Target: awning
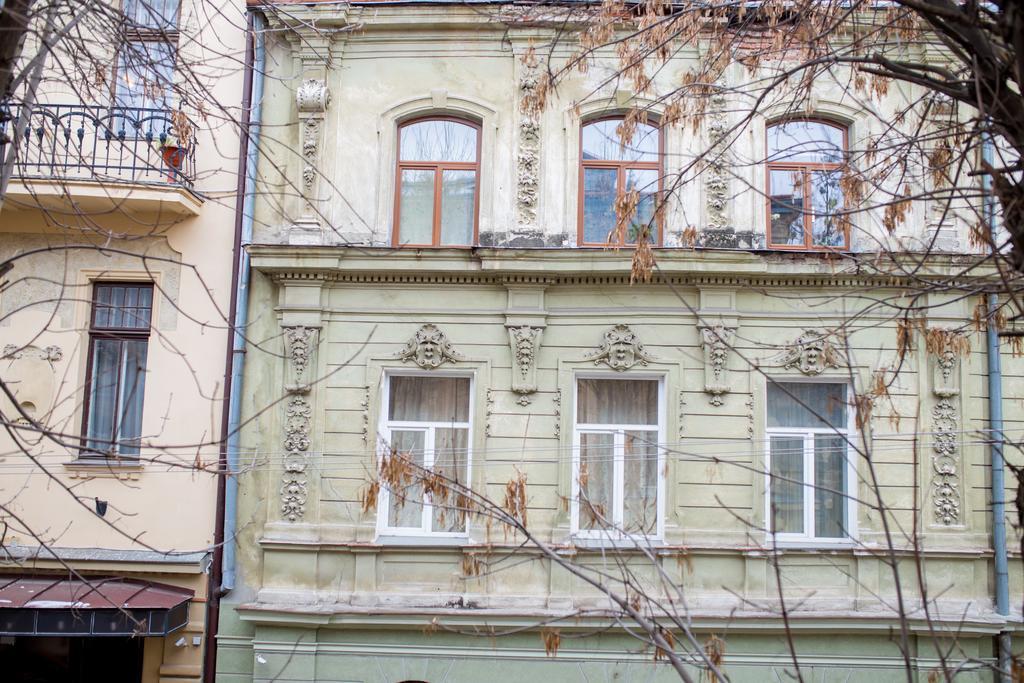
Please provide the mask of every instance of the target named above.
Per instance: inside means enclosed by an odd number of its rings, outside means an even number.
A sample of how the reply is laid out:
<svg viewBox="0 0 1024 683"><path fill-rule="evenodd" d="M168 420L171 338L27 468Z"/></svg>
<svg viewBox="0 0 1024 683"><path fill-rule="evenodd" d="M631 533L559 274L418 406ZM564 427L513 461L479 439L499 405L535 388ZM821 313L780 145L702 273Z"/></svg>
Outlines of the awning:
<svg viewBox="0 0 1024 683"><path fill-rule="evenodd" d="M130 579L106 578L71 580L37 576L7 577L0 574L0 635L79 636L163 636L187 625L189 603L195 591L172 586Z"/></svg>

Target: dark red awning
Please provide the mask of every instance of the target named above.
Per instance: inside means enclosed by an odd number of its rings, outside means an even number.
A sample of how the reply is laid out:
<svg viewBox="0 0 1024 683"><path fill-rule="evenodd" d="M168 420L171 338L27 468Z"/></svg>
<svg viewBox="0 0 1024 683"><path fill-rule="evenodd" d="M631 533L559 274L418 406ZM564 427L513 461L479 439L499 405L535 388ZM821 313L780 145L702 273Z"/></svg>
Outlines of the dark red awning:
<svg viewBox="0 0 1024 683"><path fill-rule="evenodd" d="M81 635L86 636L165 635L187 625L188 605L195 591L177 587L131 579L105 578L74 580L36 576L0 576L0 635Z"/></svg>

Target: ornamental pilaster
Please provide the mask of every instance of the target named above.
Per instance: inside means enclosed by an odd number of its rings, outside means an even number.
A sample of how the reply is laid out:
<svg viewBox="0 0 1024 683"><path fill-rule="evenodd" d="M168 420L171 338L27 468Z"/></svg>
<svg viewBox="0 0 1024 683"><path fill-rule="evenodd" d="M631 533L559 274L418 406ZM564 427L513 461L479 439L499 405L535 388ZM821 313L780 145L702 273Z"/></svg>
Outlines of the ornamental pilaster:
<svg viewBox="0 0 1024 683"><path fill-rule="evenodd" d="M961 362L958 343L950 343L928 354L931 391L934 401L931 410L932 423L931 448L931 480L930 491L932 502L930 514L932 525L942 527L955 527L964 525L962 509L963 499L961 443L962 420L960 394Z"/></svg>

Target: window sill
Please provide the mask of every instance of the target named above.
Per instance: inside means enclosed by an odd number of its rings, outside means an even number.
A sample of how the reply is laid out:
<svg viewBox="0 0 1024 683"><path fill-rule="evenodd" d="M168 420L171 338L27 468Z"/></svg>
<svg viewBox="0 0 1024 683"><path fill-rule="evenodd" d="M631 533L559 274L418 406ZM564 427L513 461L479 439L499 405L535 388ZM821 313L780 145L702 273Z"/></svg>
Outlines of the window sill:
<svg viewBox="0 0 1024 683"><path fill-rule="evenodd" d="M858 545L855 539L844 539L830 540L820 539L792 540L776 539L774 547L781 551L795 550L814 551L846 551L855 549ZM766 539L764 552L772 552L772 546L770 539Z"/></svg>
<svg viewBox="0 0 1024 683"><path fill-rule="evenodd" d="M415 536L396 534L378 534L376 541L379 545L390 546L427 547L457 547L473 545L468 535L450 536L443 536L419 535Z"/></svg>
<svg viewBox="0 0 1024 683"><path fill-rule="evenodd" d="M79 458L63 464L64 469L70 473L73 478L109 477L127 480L138 479L139 474L145 470L145 466L137 460L96 458Z"/></svg>
<svg viewBox="0 0 1024 683"><path fill-rule="evenodd" d="M587 550L592 549L597 550L602 549L635 550L649 548L658 549L666 545L663 539L656 537L641 537L609 538L591 538L575 536L569 540L576 548Z"/></svg>

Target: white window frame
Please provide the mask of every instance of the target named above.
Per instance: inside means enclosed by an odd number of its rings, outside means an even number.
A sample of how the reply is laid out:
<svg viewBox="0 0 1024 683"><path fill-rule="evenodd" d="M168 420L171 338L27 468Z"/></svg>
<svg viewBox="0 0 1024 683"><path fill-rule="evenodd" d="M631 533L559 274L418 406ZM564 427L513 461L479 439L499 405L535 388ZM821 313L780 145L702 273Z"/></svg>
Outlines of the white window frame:
<svg viewBox="0 0 1024 683"><path fill-rule="evenodd" d="M572 536L583 540L606 541L645 541L660 540L664 538L666 459L666 453L663 447L666 437L666 377L662 374L644 374L612 375L605 373L576 373L573 378L573 434L570 527ZM580 495L581 433L614 433L613 500L612 522L621 528L624 512L625 457L624 453L625 431L650 431L656 433L658 442L656 521L654 534L641 534L625 533L618 528L580 529ZM657 428L652 430L652 425L606 424L579 424L578 382L585 379L612 381L636 380L657 381L658 387Z"/></svg>
<svg viewBox="0 0 1024 683"><path fill-rule="evenodd" d="M433 467L435 430L439 427L446 428L467 428L466 484L471 486L472 476L475 378L473 373L436 370L432 371L411 371L386 371L383 377L379 429L383 442L379 444L378 462L384 454L383 449L391 443L391 429L406 431L424 431L424 468ZM444 422L392 421L388 420L391 382L391 377L441 377L469 379L469 400L468 418L467 422ZM387 486L381 485L378 497L377 532L378 536L420 537L464 539L469 536L470 520L467 514L464 531L446 532L432 530L433 506L430 502L429 494L424 494L420 527L396 527L388 526L390 491Z"/></svg>
<svg viewBox="0 0 1024 683"><path fill-rule="evenodd" d="M771 383L766 383L765 390L764 422L765 426L765 492L764 501L765 527L769 541L774 537L775 544L793 547L848 547L855 544L857 536L856 467L850 452L850 444L856 435L850 396L850 384L837 378L825 378L814 381L785 377L772 378L779 384L834 384L844 387L847 420L845 428L819 427L814 428L768 427L768 390ZM845 525L847 536L840 538L815 536L814 511L815 476L814 465L814 437L819 434L846 437L846 471L845 486L846 514ZM772 489L772 462L771 443L772 437L803 438L803 533L774 532L771 509Z"/></svg>

